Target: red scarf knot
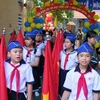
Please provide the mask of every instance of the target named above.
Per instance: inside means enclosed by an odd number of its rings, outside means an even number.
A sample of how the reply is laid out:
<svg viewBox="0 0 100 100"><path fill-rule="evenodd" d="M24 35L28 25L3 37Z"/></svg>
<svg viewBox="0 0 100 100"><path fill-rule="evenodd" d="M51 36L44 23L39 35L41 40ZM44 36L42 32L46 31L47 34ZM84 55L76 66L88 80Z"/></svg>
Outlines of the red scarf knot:
<svg viewBox="0 0 100 100"><path fill-rule="evenodd" d="M78 81L78 85L77 90L76 100L78 100L79 96L80 93L82 88L83 88L83 90L86 100L88 100L88 90L86 82L84 75L89 72L84 72L86 73L80 73L81 75Z"/></svg>
<svg viewBox="0 0 100 100"><path fill-rule="evenodd" d="M20 68L20 65L16 66L14 66L14 65L10 63L10 65L14 68L12 72L11 71L10 82L10 92L12 89L12 84L15 74L16 76L16 84L17 94L17 96L20 89L20 74L18 68L19 66Z"/></svg>
<svg viewBox="0 0 100 100"><path fill-rule="evenodd" d="M66 70L66 65L68 61L68 58L70 54L66 54L66 56L64 64L64 70Z"/></svg>

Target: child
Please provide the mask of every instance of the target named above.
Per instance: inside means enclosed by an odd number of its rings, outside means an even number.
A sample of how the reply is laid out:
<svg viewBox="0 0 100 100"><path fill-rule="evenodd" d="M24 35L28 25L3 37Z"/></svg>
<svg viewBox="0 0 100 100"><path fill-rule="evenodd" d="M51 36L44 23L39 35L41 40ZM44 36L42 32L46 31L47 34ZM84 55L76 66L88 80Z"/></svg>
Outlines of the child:
<svg viewBox="0 0 100 100"><path fill-rule="evenodd" d="M60 52L60 62L61 62L60 66L60 70L59 77L60 75L59 84L59 92L60 96L62 96L63 90L63 86L67 72L73 68L77 63L78 62L77 57L77 52L74 48L75 42L75 34L74 33L70 33L70 34L66 36L64 44L64 48L66 48Z"/></svg>
<svg viewBox="0 0 100 100"><path fill-rule="evenodd" d="M25 37L25 45L27 45L23 47L23 58L26 62L30 64L33 70L33 75L35 80L35 84L33 84L33 99L34 97L34 92L36 92L36 94L39 89L40 84L40 80L39 76L38 67L40 59L41 52L40 49L36 48L35 44L35 40L36 34L38 34L39 31L37 30L32 31L34 32L26 32Z"/></svg>
<svg viewBox="0 0 100 100"><path fill-rule="evenodd" d="M32 69L30 65L25 62L22 58L23 49L21 45L18 41L11 41L8 45L8 52L9 60L8 58L5 62L5 67L6 79L8 94L8 100L32 100L32 84L34 81L34 79L32 73ZM26 99L25 94L26 88L26 84L27 82L28 95L28 99Z"/></svg>
<svg viewBox="0 0 100 100"><path fill-rule="evenodd" d="M98 95L98 94L100 91L100 77L99 75L89 64L91 60L91 55L93 52L91 48L88 44L87 42L83 44L79 47L78 52L78 58L79 64L70 71L67 74L66 79L63 86L64 86L65 91L64 92L61 100L99 100Z"/></svg>
<svg viewBox="0 0 100 100"><path fill-rule="evenodd" d="M38 70L39 70L40 77L41 79L43 75L43 71L44 61L44 52L45 46L43 38L43 34L44 33L40 32L36 35L35 41L36 39L36 47L40 49L41 50L41 54L40 59ZM40 87L41 89L41 86Z"/></svg>
<svg viewBox="0 0 100 100"><path fill-rule="evenodd" d="M86 41L90 46L93 51L92 58L90 63L91 65L94 69L98 66L98 62L99 62L97 57L97 53L95 47L94 46L97 40L96 37L97 39L97 33L93 31L89 31L88 33L87 31L85 43Z"/></svg>

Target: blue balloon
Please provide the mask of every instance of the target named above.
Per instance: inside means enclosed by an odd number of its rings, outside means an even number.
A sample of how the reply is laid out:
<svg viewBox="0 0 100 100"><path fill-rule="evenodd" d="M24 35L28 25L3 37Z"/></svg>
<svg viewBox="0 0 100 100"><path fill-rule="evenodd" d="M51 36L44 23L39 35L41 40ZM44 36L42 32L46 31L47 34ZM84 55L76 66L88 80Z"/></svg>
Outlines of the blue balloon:
<svg viewBox="0 0 100 100"><path fill-rule="evenodd" d="M90 27L91 30L94 30L95 28L95 24L91 24Z"/></svg>
<svg viewBox="0 0 100 100"><path fill-rule="evenodd" d="M43 30L42 26L39 30L41 33Z"/></svg>
<svg viewBox="0 0 100 100"><path fill-rule="evenodd" d="M39 18L40 25L41 24L43 24L44 23L44 19L43 18Z"/></svg>
<svg viewBox="0 0 100 100"><path fill-rule="evenodd" d="M85 24L85 22L89 22L89 20L85 19L84 22Z"/></svg>
<svg viewBox="0 0 100 100"><path fill-rule="evenodd" d="M100 41L100 35L97 36L97 41Z"/></svg>
<svg viewBox="0 0 100 100"><path fill-rule="evenodd" d="M95 28L99 27L98 26L98 24L95 24Z"/></svg>
<svg viewBox="0 0 100 100"><path fill-rule="evenodd" d="M34 23L37 23L35 24L39 23L39 18L34 18Z"/></svg>
<svg viewBox="0 0 100 100"><path fill-rule="evenodd" d="M100 31L100 26L98 25L97 29Z"/></svg>
<svg viewBox="0 0 100 100"><path fill-rule="evenodd" d="M88 28L85 27L81 30L85 33L87 33L89 31Z"/></svg>
<svg viewBox="0 0 100 100"><path fill-rule="evenodd" d="M25 25L27 27L31 26L30 25L30 23L29 22L25 22L24 26Z"/></svg>

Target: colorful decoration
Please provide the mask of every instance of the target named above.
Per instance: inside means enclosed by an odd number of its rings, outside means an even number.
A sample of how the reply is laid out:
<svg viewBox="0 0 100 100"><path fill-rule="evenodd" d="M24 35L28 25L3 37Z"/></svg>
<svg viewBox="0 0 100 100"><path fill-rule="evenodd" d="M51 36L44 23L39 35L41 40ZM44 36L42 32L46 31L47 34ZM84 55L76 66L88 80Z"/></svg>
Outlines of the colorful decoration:
<svg viewBox="0 0 100 100"><path fill-rule="evenodd" d="M85 32L85 34L90 30L95 31L98 35L100 31L100 25L98 23L94 24L92 24L88 21L90 20L85 20L84 22L84 26L82 30L84 34Z"/></svg>
<svg viewBox="0 0 100 100"><path fill-rule="evenodd" d="M30 17L27 19L27 23L26 21L24 25L25 25L25 30L29 32L31 32L36 29L40 31L44 30L43 29L44 18L43 20L43 18L35 17L36 18Z"/></svg>
<svg viewBox="0 0 100 100"><path fill-rule="evenodd" d="M27 27L31 27L33 31L34 26L36 28L40 28L43 26L39 24L43 24L44 21L41 19L38 20L39 17L44 14L47 12L50 12L52 10L57 10L62 9L60 10L66 9L75 10L82 13L82 14L86 16L89 21L85 23L84 24L85 28L87 28L87 29L84 29L82 30L86 32L87 30L88 29L89 30L93 30L97 32L98 34L98 29L100 32L100 27L99 30L96 26L95 28L93 24L96 24L98 19L100 19L100 16L96 14L95 13L95 12L88 8L86 4L81 4L83 3L76 1L78 0L68 0L68 2L64 0L53 0L52 2L46 1L48 2L45 2L44 6L40 8L41 7L33 7L31 11L30 9L28 16L29 14L29 17L27 23L25 23L26 28ZM45 20L46 22L50 22L52 18L52 13L51 16L47 17ZM46 25L46 28L49 29L48 25ZM35 18L33 22L33 17L35 17L37 18ZM36 24L31 24L34 23ZM37 24L39 25L34 25ZM37 17L35 16L39 16Z"/></svg>
<svg viewBox="0 0 100 100"><path fill-rule="evenodd" d="M51 13L46 12L46 16L44 25L43 29L48 30L53 30L54 29L53 18L53 14Z"/></svg>
<svg viewBox="0 0 100 100"><path fill-rule="evenodd" d="M88 8L86 4L82 4L81 2L77 2L77 0L68 0L68 2L65 2L65 0L53 0L53 2L48 2L50 1L45 2L44 7L40 8L39 7L33 8L31 14L29 15L34 15L39 17L40 16L46 13L46 12L50 12L51 10L66 9L75 10L80 12L86 16L91 24L95 24L96 22L100 17L99 15L95 14L95 12Z"/></svg>

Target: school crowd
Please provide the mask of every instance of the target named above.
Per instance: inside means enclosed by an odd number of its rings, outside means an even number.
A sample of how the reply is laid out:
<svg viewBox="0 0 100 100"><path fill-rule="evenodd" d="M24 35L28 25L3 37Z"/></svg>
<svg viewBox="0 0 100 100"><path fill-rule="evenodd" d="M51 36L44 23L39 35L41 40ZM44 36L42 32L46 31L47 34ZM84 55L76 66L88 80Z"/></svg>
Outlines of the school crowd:
<svg viewBox="0 0 100 100"><path fill-rule="evenodd" d="M100 90L100 48L95 49L94 46L96 42L97 33L93 31L89 31L86 35L85 39L76 38L78 37L73 33L72 32L68 33L64 32L64 36L63 51L62 49L59 55L60 66L59 73L59 96L61 100L99 100L100 98L99 96ZM46 35L49 34L51 41L51 48L53 49L54 44L56 36L58 30L55 29L53 32L45 32L47 31L40 32L37 30L32 31L34 32L25 32L24 37L25 46L22 46L18 41L14 40L9 42L8 47L7 59L4 63L5 69L6 78L6 82L8 94L8 100L27 100L35 100L35 96L38 95L38 92L41 87L40 80L40 78L43 78L43 73L45 54L45 48L47 40L46 39ZM61 35L63 31L64 30L60 30ZM77 47L77 40L79 44Z"/></svg>

